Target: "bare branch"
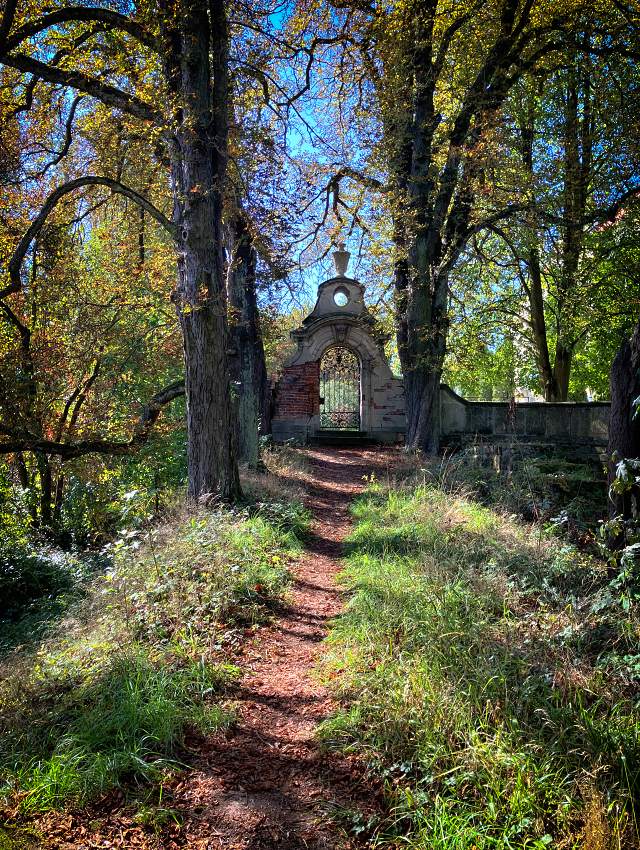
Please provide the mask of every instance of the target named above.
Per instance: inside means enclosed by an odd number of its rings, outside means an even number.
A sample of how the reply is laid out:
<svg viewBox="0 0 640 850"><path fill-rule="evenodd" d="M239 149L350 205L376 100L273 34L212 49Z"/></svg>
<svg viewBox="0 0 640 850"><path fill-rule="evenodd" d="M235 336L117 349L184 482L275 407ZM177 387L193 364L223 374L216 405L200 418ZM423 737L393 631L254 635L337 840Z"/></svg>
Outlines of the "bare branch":
<svg viewBox="0 0 640 850"><path fill-rule="evenodd" d="M48 163L37 173L36 177L43 177L50 168L58 164L68 153L73 140L72 129L76 111L79 102L83 99L84 95L77 95L72 102L69 111L65 125L65 139L62 147Z"/></svg>
<svg viewBox="0 0 640 850"><path fill-rule="evenodd" d="M60 442L70 413L73 410L70 422L69 433L72 433L75 425L83 402L86 397L89 390L97 378L102 364L102 359L98 357L89 376L79 384L66 400L65 404L56 429L55 438L56 441Z"/></svg>
<svg viewBox="0 0 640 850"><path fill-rule="evenodd" d="M390 191L390 188L376 178L366 174L356 169L349 166L343 166L332 176L329 186L337 185L344 178L349 178L359 183L366 188L383 193Z"/></svg>

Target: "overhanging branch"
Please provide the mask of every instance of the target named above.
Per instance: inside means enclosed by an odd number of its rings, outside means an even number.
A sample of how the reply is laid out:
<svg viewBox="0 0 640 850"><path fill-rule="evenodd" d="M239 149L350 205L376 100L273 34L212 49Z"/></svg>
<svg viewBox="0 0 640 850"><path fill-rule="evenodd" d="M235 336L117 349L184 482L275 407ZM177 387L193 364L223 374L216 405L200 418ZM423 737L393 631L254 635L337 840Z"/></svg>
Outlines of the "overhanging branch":
<svg viewBox="0 0 640 850"><path fill-rule="evenodd" d="M49 82L73 88L95 97L106 105L119 109L137 118L160 125L164 122L163 116L149 104L137 97L109 84L78 71L58 68L23 54L10 54L2 56L0 62L5 65L16 69L24 73L31 74Z"/></svg>
<svg viewBox="0 0 640 850"><path fill-rule="evenodd" d="M67 22L101 22L114 29L118 29L129 34L151 49L158 50L158 44L156 38L137 22L115 11L103 8L95 8L75 6L71 6L56 10L24 25L15 31L14 35L5 34L4 44L0 46L3 53L13 50L26 40L51 27Z"/></svg>
<svg viewBox="0 0 640 850"><path fill-rule="evenodd" d="M143 408L139 421L130 439L125 441L115 441L98 439L92 440L84 440L73 443L66 443L55 440L42 439L22 429L14 428L0 424L0 432L8 439L0 440L0 454L10 454L27 451L35 451L58 456L67 460L90 454L105 454L117 456L124 456L134 453L148 440L151 430L159 417L163 407L175 399L185 394L184 381L177 381L157 392Z"/></svg>
<svg viewBox="0 0 640 850"><path fill-rule="evenodd" d="M124 195L139 205L144 209L174 237L175 228L172 222L148 200L134 190L115 180L106 177L90 175L69 181L56 189L49 195L40 211L20 241L9 262L8 267L10 281L9 285L0 291L0 299L19 291L21 287L20 271L31 242L38 235L45 223L47 218L60 200L70 193L83 186L100 185L108 187L115 193Z"/></svg>

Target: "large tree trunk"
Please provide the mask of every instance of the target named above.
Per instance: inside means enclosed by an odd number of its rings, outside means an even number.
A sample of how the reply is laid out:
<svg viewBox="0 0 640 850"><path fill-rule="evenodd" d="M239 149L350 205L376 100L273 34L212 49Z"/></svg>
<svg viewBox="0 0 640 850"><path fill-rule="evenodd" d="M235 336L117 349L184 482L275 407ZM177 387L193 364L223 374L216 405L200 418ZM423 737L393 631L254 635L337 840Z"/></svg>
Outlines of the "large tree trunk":
<svg viewBox="0 0 640 850"><path fill-rule="evenodd" d="M406 338L404 360L404 379L407 420L406 444L408 448L435 455L439 448L440 422L440 386L443 364L446 351L446 304L447 278L437 277L434 287L426 287L411 281L408 288L406 303Z"/></svg>
<svg viewBox="0 0 640 850"><path fill-rule="evenodd" d="M177 228L178 278L175 300L183 335L188 439L188 494L193 498L214 494L224 499L233 499L239 494L239 481L234 449L234 432L229 380L222 215L226 172L228 125L227 26L223 0L181 0L167 13L166 52L165 58L167 77L176 103L175 126L171 152L172 187L174 196L174 220Z"/></svg>
<svg viewBox="0 0 640 850"><path fill-rule="evenodd" d="M256 467L259 460L259 434L267 434L270 426L269 391L265 357L258 315L256 285L256 254L243 212L239 210L230 223L231 239L231 259L227 280L227 291L230 311L231 365L231 375L235 387L234 398L234 407L237 412L238 457L252 467Z"/></svg>
<svg viewBox="0 0 640 850"><path fill-rule="evenodd" d="M623 459L640 459L640 416L634 403L640 396L640 320L631 338L622 344L613 362L610 374L611 408L609 426L608 454L610 459L608 466L608 482L610 487L615 479L617 462ZM621 494L609 493L609 511L611 516L622 515L626 520L637 514L640 507L640 495L636 488Z"/></svg>

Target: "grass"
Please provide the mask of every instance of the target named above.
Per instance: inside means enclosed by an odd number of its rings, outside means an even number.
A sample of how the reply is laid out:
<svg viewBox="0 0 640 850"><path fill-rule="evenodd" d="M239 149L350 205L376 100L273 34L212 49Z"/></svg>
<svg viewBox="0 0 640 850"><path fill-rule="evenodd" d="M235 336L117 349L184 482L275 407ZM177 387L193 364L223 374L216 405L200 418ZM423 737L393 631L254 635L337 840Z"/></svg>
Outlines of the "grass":
<svg viewBox="0 0 640 850"><path fill-rule="evenodd" d="M155 664L141 649L116 658L97 675L65 694L59 693L60 700L53 713L47 710L45 718L29 717L29 728L22 727L19 740L23 744L17 754L15 728L13 737L11 786L15 789L21 812L30 813L61 808L70 801L82 803L125 782L147 783L161 780L166 771L179 763L178 752L187 726L206 733L227 725L234 719L232 713L207 699L210 694L220 694L222 685L234 678L235 670L229 665L210 665L192 662L176 669L158 660Z"/></svg>
<svg viewBox="0 0 640 850"><path fill-rule="evenodd" d="M640 675L625 659L637 658L640 648L638 614L624 611L610 598L606 569L598 560L532 526L490 510L467 498L447 494L433 484L386 486L374 482L353 508L356 521L341 579L351 596L345 613L332 624L323 669L343 707L318 732L327 745L361 753L385 783L389 815L374 829L373 846L483 850L487 848L540 850L545 847L599 850L638 846L637 802L640 791Z"/></svg>
<svg viewBox="0 0 640 850"><path fill-rule="evenodd" d="M286 593L289 582L288 562L300 547L299 537L306 527L306 515L299 502L283 499L278 502L271 496L240 509L201 510L196 516L173 516L164 525L125 534L104 552L109 568L87 578L81 595L42 641L16 649L0 659L0 792L7 813L19 819L86 803L116 788L135 796L138 789L162 788L167 776L180 768L188 757L187 736L206 734L229 725L235 719L227 690L242 672L227 660L248 629L269 618ZM156 820L157 807L141 808L141 818Z"/></svg>
<svg viewBox="0 0 640 850"><path fill-rule="evenodd" d="M427 464L422 471L425 479L454 494L462 488L483 504L505 512L517 514L526 520L546 525L572 542L587 547L594 544L597 525L607 512L606 477L604 468L597 456L577 462L516 441L512 444L503 446L501 454L496 446L474 446Z"/></svg>

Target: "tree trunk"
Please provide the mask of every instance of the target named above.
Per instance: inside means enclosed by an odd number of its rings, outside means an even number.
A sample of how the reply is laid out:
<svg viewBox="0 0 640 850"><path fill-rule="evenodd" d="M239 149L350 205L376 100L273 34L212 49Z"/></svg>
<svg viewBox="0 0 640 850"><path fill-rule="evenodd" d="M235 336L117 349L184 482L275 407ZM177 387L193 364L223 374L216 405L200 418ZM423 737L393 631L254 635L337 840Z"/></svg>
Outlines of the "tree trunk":
<svg viewBox="0 0 640 850"><path fill-rule="evenodd" d="M39 518L39 526L46 531L51 531L52 521L52 473L51 466L48 456L41 452L36 452L36 459L40 486L39 503L40 501Z"/></svg>
<svg viewBox="0 0 640 850"><path fill-rule="evenodd" d="M533 248L529 251L528 262L529 276L528 295L534 350L544 397L545 401L553 401L555 392L553 370L551 364L548 345L546 320L544 312L544 298L542 286L542 279L538 248Z"/></svg>
<svg viewBox="0 0 640 850"><path fill-rule="evenodd" d="M436 454L439 448L440 414L439 395L441 375L441 370L421 369L415 369L405 375L405 392L407 415L407 425L406 444L407 448L431 454Z"/></svg>
<svg viewBox="0 0 640 850"><path fill-rule="evenodd" d="M231 374L235 387L234 407L237 412L238 455L240 460L255 468L259 460L258 435L268 433L270 426L268 380L257 306L256 279L256 254L243 212L239 210L231 222L231 259L227 280L227 294L230 308Z"/></svg>
<svg viewBox="0 0 640 850"><path fill-rule="evenodd" d="M574 302L584 235L583 220L585 216L592 162L592 138L589 69L585 71L580 88L575 63L568 69L565 93L564 129L562 241L560 278L556 294L557 337L553 366L550 357L539 247L533 247L528 251L529 284L527 292L534 347L542 391L546 402L567 402L575 336ZM520 126L522 162L534 186L533 150L535 135L535 98L531 97L527 106L527 112ZM529 217L529 226L535 239L539 241L539 225L534 216ZM578 94L582 89L582 105Z"/></svg>
<svg viewBox="0 0 640 850"><path fill-rule="evenodd" d="M566 346L559 340L556 344L553 372L553 391L551 396L547 401L566 402L568 399L569 383L573 351L572 347Z"/></svg>
<svg viewBox="0 0 640 850"><path fill-rule="evenodd" d="M394 268L394 287L396 340L400 364L403 375L408 373L409 365L407 349L407 337L408 333L407 322L407 302L409 278L406 248L402 223L396 219L394 223L394 233L393 237L395 253ZM407 392L405 383L405 394Z"/></svg>
<svg viewBox="0 0 640 850"><path fill-rule="evenodd" d="M435 455L439 448L440 422L440 386L443 364L446 351L446 307L447 279L438 275L434 287L426 287L422 284L416 285L413 281L409 284L406 301L406 333L404 379L407 420L406 444L408 448Z"/></svg>
<svg viewBox="0 0 640 850"><path fill-rule="evenodd" d="M610 487L615 479L617 462L623 459L640 459L640 416L634 403L640 396L640 320L630 340L625 340L614 359L610 374L611 408L609 426L608 454L610 459L608 465L608 482ZM609 510L610 516L622 515L625 520L637 514L640 507L640 495L635 488L622 494L609 493Z"/></svg>
<svg viewBox="0 0 640 850"><path fill-rule="evenodd" d="M212 493L228 501L239 494L239 481L234 449L234 433L229 381L222 217L227 155L228 123L228 90L227 69L228 37L225 10L223 0L181 0L167 13L166 49L165 58L167 79L176 103L175 126L171 147L172 188L174 197L174 220L177 229L178 279L175 300L183 335L188 439L188 494L193 499Z"/></svg>
<svg viewBox="0 0 640 850"><path fill-rule="evenodd" d="M440 385L448 328L448 279L474 229L470 224L475 203L474 187L483 174L483 156L475 156L484 134L494 128L499 108L520 74L512 71L527 40L521 40L523 27L527 26L531 7L507 0L495 20L495 38L488 44L480 65L455 111L445 140L436 134L442 123L442 73L453 55L449 52L452 37L476 14L472 11L454 20L443 36L435 33L437 2L415 2L402 3L402 40L396 40L394 25L391 58L381 57L380 68L369 60L368 51L364 51L365 62L371 69L374 86L382 92L381 109L390 175L398 211L394 216L394 236L398 257L407 259L406 271L396 261L395 280L398 307L403 313L397 320L398 345L404 374L407 417L407 446L433 454L439 447L439 419ZM386 75L388 62L393 74Z"/></svg>

